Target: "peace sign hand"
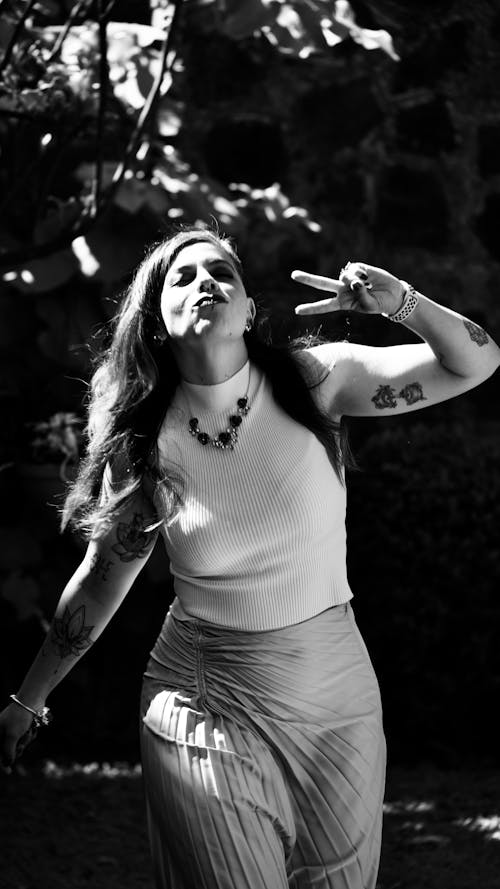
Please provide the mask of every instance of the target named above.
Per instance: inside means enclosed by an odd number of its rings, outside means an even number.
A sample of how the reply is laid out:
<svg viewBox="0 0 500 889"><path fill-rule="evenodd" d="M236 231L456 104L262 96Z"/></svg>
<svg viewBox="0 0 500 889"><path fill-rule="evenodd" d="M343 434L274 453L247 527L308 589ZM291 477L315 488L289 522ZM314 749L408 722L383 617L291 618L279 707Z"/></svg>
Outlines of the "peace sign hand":
<svg viewBox="0 0 500 889"><path fill-rule="evenodd" d="M405 286L400 280L385 270L359 262L349 263L340 272L339 279L335 279L316 275L297 270L291 273L291 278L299 283L336 294L332 297L312 303L301 304L294 309L297 315L321 314L339 310L352 310L367 313L375 313L394 314L400 308L405 291Z"/></svg>

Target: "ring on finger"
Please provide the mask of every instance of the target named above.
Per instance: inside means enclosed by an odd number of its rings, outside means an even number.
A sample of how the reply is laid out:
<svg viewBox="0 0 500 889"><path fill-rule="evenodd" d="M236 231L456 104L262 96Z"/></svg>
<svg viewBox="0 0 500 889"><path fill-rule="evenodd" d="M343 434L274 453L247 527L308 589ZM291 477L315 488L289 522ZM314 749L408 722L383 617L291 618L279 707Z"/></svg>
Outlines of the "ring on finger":
<svg viewBox="0 0 500 889"><path fill-rule="evenodd" d="M361 281L358 279L354 279L349 285L351 290L356 291L363 287L369 291L373 289L373 285L369 282Z"/></svg>

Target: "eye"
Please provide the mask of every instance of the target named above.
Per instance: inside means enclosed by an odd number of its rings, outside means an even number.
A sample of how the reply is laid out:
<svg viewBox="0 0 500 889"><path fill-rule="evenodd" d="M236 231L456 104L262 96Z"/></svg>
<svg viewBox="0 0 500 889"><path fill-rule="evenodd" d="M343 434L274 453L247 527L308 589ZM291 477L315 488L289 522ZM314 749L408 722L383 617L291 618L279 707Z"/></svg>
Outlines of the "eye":
<svg viewBox="0 0 500 889"><path fill-rule="evenodd" d="M216 269L213 273L216 277L221 278L233 278L234 276L232 270L224 266L225 267L220 267Z"/></svg>
<svg viewBox="0 0 500 889"><path fill-rule="evenodd" d="M167 281L168 286L172 286L173 287L177 286L181 286L185 284L189 281L189 277L190 277L188 272L181 273L176 273L169 279Z"/></svg>

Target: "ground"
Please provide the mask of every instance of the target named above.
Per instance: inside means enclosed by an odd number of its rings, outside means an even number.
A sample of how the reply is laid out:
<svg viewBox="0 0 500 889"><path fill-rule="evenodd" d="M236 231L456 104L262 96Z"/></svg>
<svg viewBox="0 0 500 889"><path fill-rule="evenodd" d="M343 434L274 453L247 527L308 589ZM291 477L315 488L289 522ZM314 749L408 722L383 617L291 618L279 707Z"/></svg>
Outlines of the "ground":
<svg viewBox="0 0 500 889"><path fill-rule="evenodd" d="M113 766L92 764L65 766L47 762L41 768L22 769L9 777L1 778L0 833L3 848L0 869L0 889L153 889L144 817L140 768L122 764ZM413 769L392 768L388 775L385 810L383 853L377 889L500 889L500 773L496 770L479 770L446 771L424 766Z"/></svg>

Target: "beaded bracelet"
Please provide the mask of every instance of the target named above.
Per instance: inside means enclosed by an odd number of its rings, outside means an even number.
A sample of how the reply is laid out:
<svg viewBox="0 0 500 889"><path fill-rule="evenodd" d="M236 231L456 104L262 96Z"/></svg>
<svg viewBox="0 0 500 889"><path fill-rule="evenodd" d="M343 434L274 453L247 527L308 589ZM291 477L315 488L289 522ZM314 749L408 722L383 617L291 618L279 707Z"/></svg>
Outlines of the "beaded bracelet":
<svg viewBox="0 0 500 889"><path fill-rule="evenodd" d="M39 710L36 710L28 706L18 699L15 694L11 694L9 697L20 707L33 714L34 722L37 729L42 725L49 725L52 720L52 715L50 709L45 706Z"/></svg>
<svg viewBox="0 0 500 889"><path fill-rule="evenodd" d="M395 313L385 315L388 319L394 322L402 322L410 316L417 306L419 302L418 296L413 286L405 281L400 281L404 288L403 301L399 309Z"/></svg>

